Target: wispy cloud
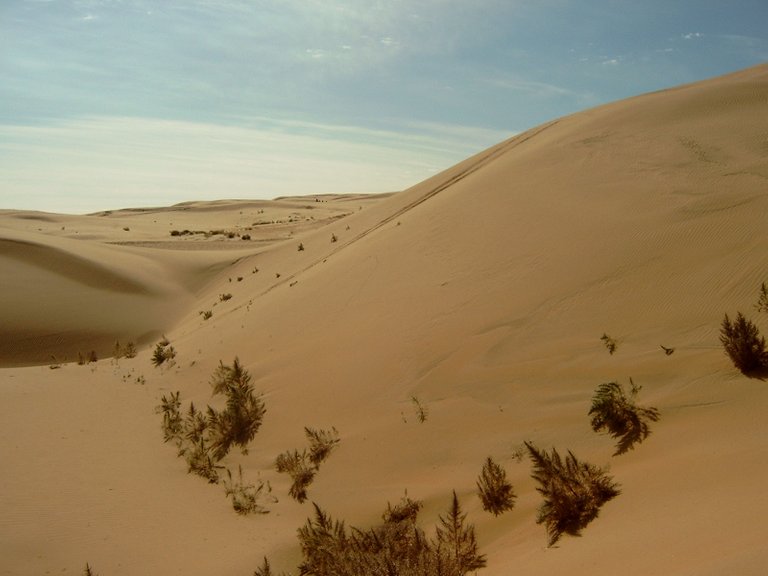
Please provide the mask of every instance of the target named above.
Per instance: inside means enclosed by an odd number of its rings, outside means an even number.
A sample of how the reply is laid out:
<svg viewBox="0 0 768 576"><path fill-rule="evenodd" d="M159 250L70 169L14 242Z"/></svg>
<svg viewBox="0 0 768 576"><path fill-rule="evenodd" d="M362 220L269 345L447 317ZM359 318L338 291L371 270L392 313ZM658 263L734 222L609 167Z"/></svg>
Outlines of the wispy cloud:
<svg viewBox="0 0 768 576"><path fill-rule="evenodd" d="M68 212L82 212L121 207L174 202L198 198L205 199L244 197L268 198L280 195L334 192L375 192L400 190L416 183L495 142L484 141L501 135L482 131L474 133L475 147L466 140L472 128L437 125L412 125L402 132L254 118L244 127L161 120L113 117L80 119L47 126L0 126L0 178L5 184L3 208L21 208Z"/></svg>

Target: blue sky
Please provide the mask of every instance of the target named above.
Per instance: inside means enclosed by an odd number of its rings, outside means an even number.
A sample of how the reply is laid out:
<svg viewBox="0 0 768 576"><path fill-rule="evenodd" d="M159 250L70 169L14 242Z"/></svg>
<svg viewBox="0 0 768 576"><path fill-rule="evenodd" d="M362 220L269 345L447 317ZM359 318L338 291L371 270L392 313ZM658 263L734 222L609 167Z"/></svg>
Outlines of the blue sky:
<svg viewBox="0 0 768 576"><path fill-rule="evenodd" d="M768 61L768 2L762 0L365 0L0 0L0 207L76 212L135 206L166 205L185 200L227 198L268 198L288 194L391 191L405 188L505 138L550 119L621 98L710 77Z"/></svg>

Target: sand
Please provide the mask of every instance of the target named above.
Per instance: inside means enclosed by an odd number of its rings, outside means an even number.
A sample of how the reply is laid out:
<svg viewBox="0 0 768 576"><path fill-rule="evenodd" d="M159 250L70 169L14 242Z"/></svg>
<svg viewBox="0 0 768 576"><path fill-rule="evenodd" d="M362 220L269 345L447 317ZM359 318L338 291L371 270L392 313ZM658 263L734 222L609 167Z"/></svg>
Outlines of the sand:
<svg viewBox="0 0 768 576"><path fill-rule="evenodd" d="M761 282L768 281L768 66L638 97L561 118L509 139L408 190L391 195L303 197L263 201L195 202L169 207L78 216L0 211L1 298L0 367L0 574L81 573L87 561L99 574L250 574L267 555L276 569L298 573L296 530L312 512L311 501L355 527L374 525L388 502L397 502L405 492L424 503L421 521L428 533L456 490L489 563L479 574L763 574L768 563L768 532L766 383L737 372L717 340L723 315L742 311L768 331L768 316L753 309ZM217 365L239 357L267 405L266 418L247 455L232 452L223 462L252 480L270 481L275 498L268 515L237 516L218 487L190 474L172 446L163 443L157 406L162 395L179 389L184 402L211 403L209 379ZM525 440L608 467L622 491L577 538L566 536L552 549L535 515L540 502L528 460L514 457ZM641 385L640 401L662 413L646 442L615 458L611 438L592 432L587 414L595 387L609 381L630 382ZM278 453L305 445L304 426L338 429L342 441L318 474L303 505L287 496L290 480L273 467ZM518 496L515 509L496 518L483 511L474 484L487 455L503 464ZM151 351L164 333L177 351L174 366L153 367ZM140 353L133 359L109 357L116 340L136 343ZM609 354L600 338L605 332L617 340L616 353ZM425 423L418 422L412 397L428 409ZM100 361L77 365L78 356L94 350Z"/></svg>

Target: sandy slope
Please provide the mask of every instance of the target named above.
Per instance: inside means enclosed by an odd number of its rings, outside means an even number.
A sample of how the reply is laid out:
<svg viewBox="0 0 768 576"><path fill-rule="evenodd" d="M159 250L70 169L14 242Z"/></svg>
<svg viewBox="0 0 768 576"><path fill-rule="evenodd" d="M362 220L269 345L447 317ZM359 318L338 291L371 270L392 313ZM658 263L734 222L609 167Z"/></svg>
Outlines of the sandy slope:
<svg viewBox="0 0 768 576"><path fill-rule="evenodd" d="M374 523L384 506L405 493L424 501L425 526L430 526L457 490L490 563L484 574L761 574L768 563L765 482L768 467L765 382L743 377L730 366L716 339L723 312L746 311L768 330L768 320L751 309L768 268L768 67L764 66L706 82L634 98L551 122L511 139L404 192L363 205L361 199L336 199L342 211L283 233L245 251L197 249L211 238L182 236L172 252L166 245L169 222L179 229L211 229L205 209L162 212L162 225L93 230L87 243L47 232L3 224L3 264L34 285L79 283L61 298L61 317L36 314L18 283L14 331L33 325L41 339L56 321L98 331L104 312L87 322L70 307L101 298L119 325L129 320L166 331L179 354L174 368L153 369L147 348L136 358L83 366L2 369L0 440L3 523L0 527L0 573L25 574L81 570L87 560L102 574L248 574L266 553L279 568L293 569L298 559L294 533L312 510L287 498L288 483L271 465L279 451L303 446L303 426L337 427L343 440L310 489L310 498L355 526ZM248 456L230 455L225 464L270 481L279 500L267 516L239 518L228 508L221 489L186 475L183 464L161 440L155 406L164 392L179 389L185 401L211 402L208 379L218 362L238 355L268 404L266 420ZM544 529L534 523L538 499L527 462L516 462L514 452L524 439L565 450L598 464L609 464L623 491L578 538L564 538L557 548L547 549ZM650 438L634 452L611 459L612 441L590 431L587 412L593 390L601 382L631 378L643 386L642 399L663 413ZM496 518L484 513L474 493L475 480L488 454L504 464L519 496L516 510ZM252 215L233 205L218 207L216 228L253 225ZM417 422L410 397L417 396L429 411L426 423ZM606 332L619 340L617 354L609 355L598 338ZM125 238L145 244L142 248L103 244ZM139 299L145 298L170 315L160 318ZM64 259L77 265L76 272L49 264ZM202 320L199 310L212 310L212 319ZM669 357L660 344L676 348Z"/></svg>

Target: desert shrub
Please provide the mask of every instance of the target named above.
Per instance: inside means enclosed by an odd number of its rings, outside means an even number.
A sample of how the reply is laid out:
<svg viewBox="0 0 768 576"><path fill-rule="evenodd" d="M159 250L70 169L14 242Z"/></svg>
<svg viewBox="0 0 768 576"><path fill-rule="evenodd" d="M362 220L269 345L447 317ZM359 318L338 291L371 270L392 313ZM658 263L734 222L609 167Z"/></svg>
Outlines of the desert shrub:
<svg viewBox="0 0 768 576"><path fill-rule="evenodd" d="M383 517L383 524L367 530L353 528L348 531L343 522L335 521L315 504L315 515L298 531L303 558L299 574L310 576L355 576L364 575L431 576L462 576L486 566L485 556L478 553L474 527L467 524L454 491L452 505L448 512L440 517L434 538L429 538L416 522L421 504L407 498L395 508L389 506Z"/></svg>
<svg viewBox="0 0 768 576"><path fill-rule="evenodd" d="M635 402L637 395L641 388L630 379L631 386L629 396L616 381L599 385L593 397L590 412L592 429L597 432L604 430L613 438L619 438L614 455L623 454L647 438L650 433L649 422L657 422L660 416L659 411L655 408L638 407Z"/></svg>
<svg viewBox="0 0 768 576"><path fill-rule="evenodd" d="M170 396L163 395L159 409L163 416L162 426L165 443L173 440L178 442L181 438L184 432L184 422L180 412L181 405L180 396L180 392L177 391L170 394Z"/></svg>
<svg viewBox="0 0 768 576"><path fill-rule="evenodd" d="M87 562L84 571L84 576L97 576L93 571L93 570L90 566Z"/></svg>
<svg viewBox="0 0 768 576"><path fill-rule="evenodd" d="M118 359L123 357L128 358L133 358L137 355L137 351L134 343L130 341L123 346L118 339L115 344L114 348L113 353L114 358Z"/></svg>
<svg viewBox="0 0 768 576"><path fill-rule="evenodd" d="M223 302L230 300L232 298L232 294L230 293L224 293L219 295L219 299L222 303Z"/></svg>
<svg viewBox="0 0 768 576"><path fill-rule="evenodd" d="M289 495L300 503L303 503L307 498L307 489L312 482L318 469L317 466L311 463L307 455L306 451L293 450L284 452L279 455L276 460L276 468L279 473L287 473L291 478L293 482L289 490Z"/></svg>
<svg viewBox="0 0 768 576"><path fill-rule="evenodd" d="M259 480L258 485L244 483L242 473L242 467L238 466L238 479L234 481L231 471L227 469L227 479L224 480L225 492L226 496L231 498L233 508L238 514L245 515L254 513L263 514L270 513L262 504L262 500L269 499L273 502L276 501L270 496L271 490L270 485Z"/></svg>
<svg viewBox="0 0 768 576"><path fill-rule="evenodd" d="M309 443L309 453L306 449L300 452L296 450L283 452L276 459L277 472L289 474L293 481L288 494L302 504L307 498L307 489L314 479L315 475L319 470L321 463L325 461L340 441L337 430L333 427L329 430L316 430L305 426L305 434Z"/></svg>
<svg viewBox="0 0 768 576"><path fill-rule="evenodd" d="M209 406L207 415L194 407L194 403L190 403L189 407L185 415L182 426L183 435L177 443L178 449L178 455L184 458L188 467L188 473L193 473L205 479L210 483L217 484L219 480L219 470L224 468L217 464L218 459L214 458L214 451L210 438L210 416L213 411Z"/></svg>
<svg viewBox="0 0 768 576"><path fill-rule="evenodd" d="M337 242L338 239L335 233L331 235L331 243L333 243Z"/></svg>
<svg viewBox="0 0 768 576"><path fill-rule="evenodd" d="M570 450L564 460L553 447L551 454L537 448L527 441L526 446L533 463L532 477L539 485L536 490L545 498L538 511L537 523L545 525L549 538L549 546L554 545L563 534L579 535L582 529L598 516L600 507L620 493L618 486L604 470L588 463L579 462Z"/></svg>
<svg viewBox="0 0 768 576"><path fill-rule="evenodd" d="M617 341L613 338L604 333L600 338L609 352L612 356L616 350L618 345Z"/></svg>
<svg viewBox="0 0 768 576"><path fill-rule="evenodd" d="M152 362L154 366L158 367L166 362L171 364L176 355L176 351L170 344L169 340L164 336L162 340L156 344L152 357Z"/></svg>
<svg viewBox="0 0 768 576"><path fill-rule="evenodd" d="M216 459L220 460L228 453L232 445L238 445L244 453L247 453L247 444L254 438L260 427L266 411L264 403L260 396L256 395L251 384L251 376L240 364L239 360L236 356L232 365L228 366L220 362L219 366L214 373L211 383L214 395L223 394L226 398L226 409L220 413L209 408L209 418L211 427L214 431L212 442Z"/></svg>
<svg viewBox="0 0 768 576"><path fill-rule="evenodd" d="M251 240L251 238L250 234L244 234L241 236L241 240L247 241Z"/></svg>
<svg viewBox="0 0 768 576"><path fill-rule="evenodd" d="M211 318L213 314L211 310L207 310L205 311L201 311L198 313L202 316L204 320L207 320Z"/></svg>
<svg viewBox="0 0 768 576"><path fill-rule="evenodd" d="M331 430L316 430L305 426L305 434L309 442L309 461L318 468L320 464L327 459L330 454L340 441L338 432L333 426Z"/></svg>
<svg viewBox="0 0 768 576"><path fill-rule="evenodd" d="M476 483L478 491L484 510L492 513L497 516L507 510L511 510L514 506L516 496L512 485L507 480L506 474L505 470L490 457L488 457L482 469L481 474Z"/></svg>
<svg viewBox="0 0 768 576"><path fill-rule="evenodd" d="M765 348L765 340L759 333L757 326L746 318L739 311L735 321L731 321L726 313L721 326L720 339L726 353L730 358L737 369L746 374L768 367L768 355Z"/></svg>
<svg viewBox="0 0 768 576"><path fill-rule="evenodd" d="M758 301L755 307L759 312L768 312L768 288L765 282L763 282L760 289L759 294Z"/></svg>
<svg viewBox="0 0 768 576"><path fill-rule="evenodd" d="M215 394L224 394L227 399L226 409L219 411L209 406L204 411L198 410L192 402L182 416L181 403L178 392L163 397L157 411L163 415L162 425L165 442L173 440L177 447L179 456L184 458L188 466L188 472L197 474L214 484L219 482L219 471L224 467L217 464L229 451L232 445L239 445L245 454L246 448L257 432L266 411L262 399L255 394L250 383L250 376L236 357L231 367L220 363L211 381Z"/></svg>
<svg viewBox="0 0 768 576"><path fill-rule="evenodd" d="M426 422L428 414L427 408L421 402L418 397L412 395L411 399L416 416L420 423Z"/></svg>
<svg viewBox="0 0 768 576"><path fill-rule="evenodd" d="M304 251L304 247L303 243L300 243L298 246L298 251Z"/></svg>

